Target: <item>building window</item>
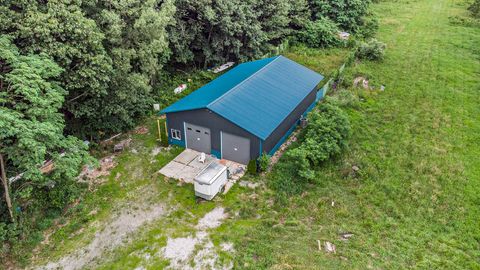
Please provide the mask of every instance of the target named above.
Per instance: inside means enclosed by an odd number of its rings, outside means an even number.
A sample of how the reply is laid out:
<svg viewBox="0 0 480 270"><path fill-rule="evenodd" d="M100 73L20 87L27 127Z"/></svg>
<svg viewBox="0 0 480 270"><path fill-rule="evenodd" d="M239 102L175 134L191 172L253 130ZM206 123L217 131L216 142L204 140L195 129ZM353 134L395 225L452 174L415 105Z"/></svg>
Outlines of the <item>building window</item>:
<svg viewBox="0 0 480 270"><path fill-rule="evenodd" d="M172 129L171 130L171 137L174 139L181 140L181 134L180 130Z"/></svg>

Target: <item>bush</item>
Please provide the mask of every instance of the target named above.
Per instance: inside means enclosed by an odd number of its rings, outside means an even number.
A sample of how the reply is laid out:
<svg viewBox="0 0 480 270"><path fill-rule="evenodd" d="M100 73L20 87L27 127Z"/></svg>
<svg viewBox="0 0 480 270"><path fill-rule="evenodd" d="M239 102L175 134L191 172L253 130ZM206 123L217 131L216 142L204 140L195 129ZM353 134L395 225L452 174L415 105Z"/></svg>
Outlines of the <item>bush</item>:
<svg viewBox="0 0 480 270"><path fill-rule="evenodd" d="M374 61L383 59L385 52L386 44L375 39L371 39L367 42L362 42L357 50L357 57L360 59L365 59Z"/></svg>
<svg viewBox="0 0 480 270"><path fill-rule="evenodd" d="M247 166L247 172L253 175L255 175L257 172L257 164L256 160L250 160Z"/></svg>
<svg viewBox="0 0 480 270"><path fill-rule="evenodd" d="M322 162L340 153L346 144L346 141L350 134L350 124L347 115L341 109L330 102L325 102L319 106L318 110L313 111L309 116L309 121L303 141L300 146L285 153L295 164L298 169L298 176L307 180L313 180L315 177L314 167L319 165Z"/></svg>
<svg viewBox="0 0 480 270"><path fill-rule="evenodd" d="M263 172L267 170L270 163L271 157L271 156L265 153L263 153L258 159L259 170Z"/></svg>
<svg viewBox="0 0 480 270"><path fill-rule="evenodd" d="M339 28L330 18L322 17L315 21L310 21L305 25L305 29L299 32L298 36L298 40L303 43L304 43L310 47L317 48L324 48L331 47L339 45L341 41L339 40L338 36Z"/></svg>
<svg viewBox="0 0 480 270"><path fill-rule="evenodd" d="M480 0L475 0L469 7L468 9L472 14L475 17L480 18Z"/></svg>

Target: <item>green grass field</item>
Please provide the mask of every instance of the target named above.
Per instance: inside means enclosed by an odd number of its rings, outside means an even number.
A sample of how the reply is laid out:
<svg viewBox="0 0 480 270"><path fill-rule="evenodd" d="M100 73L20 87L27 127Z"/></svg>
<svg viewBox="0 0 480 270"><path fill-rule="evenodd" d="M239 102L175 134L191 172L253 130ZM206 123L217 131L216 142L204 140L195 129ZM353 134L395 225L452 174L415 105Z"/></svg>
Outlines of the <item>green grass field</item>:
<svg viewBox="0 0 480 270"><path fill-rule="evenodd" d="M359 107L349 111L353 129L350 147L342 157L318 168L319 184L311 185L299 196L292 196L286 205L262 205L263 220L237 238L238 255L236 260L238 268L262 269L266 268L279 269L397 269L410 268L433 269L480 269L480 97L480 29L450 24L453 16L466 16L464 1L444 0L425 0L421 1L388 1L373 5L380 18L380 28L378 39L388 44L386 59L380 63L368 62L356 64L347 71L346 79L351 79L358 75L367 75L372 83L386 85L386 92L362 93L363 101ZM318 251L316 239L332 241L338 247L335 255ZM352 232L356 234L348 241L339 240L340 232ZM353 164L360 168L359 177L351 177L349 173Z"/></svg>
<svg viewBox="0 0 480 270"><path fill-rule="evenodd" d="M381 2L372 6L381 19L378 39L388 44L386 56L382 62L357 62L346 70L344 85L350 85L353 78L360 75L369 77L372 85L386 85L385 92L349 90L362 99L358 105L347 109L353 128L353 135L344 154L317 169L318 180L298 194L277 201L279 194L270 184L271 175L246 176L244 180L261 182L261 187L254 190L237 185L225 196L220 196L213 202L196 203L191 185L178 186L176 181L167 181L155 172L182 150L175 147L153 158L150 154L156 144L156 121L147 119L150 131L149 135L133 135L133 147L138 153L127 151L118 156L118 164L106 181L87 194L59 220L48 241L37 248L32 264L39 265L56 260L85 245L108 223L109 218L127 203L140 201L161 202L173 207L168 215L141 229L124 246L104 253L98 263L101 269L133 269L141 266L147 269L163 269L169 262L157 256L168 238L192 235L197 220L218 205L225 207L230 216L220 227L211 231L210 236L222 261L233 261L235 269L399 269L412 268L435 269L480 269L480 97L480 28L459 25L455 18L467 16L466 7L462 0L399 0ZM303 48L292 48L285 55L327 75L340 65L348 51L344 49L322 50L307 50ZM317 240L333 242L337 248L336 255L317 250ZM217 245L225 241L234 243L235 253L222 252ZM355 235L347 241L340 240L339 233L351 232ZM361 170L355 175L350 172L353 164ZM147 252L152 259L144 259Z"/></svg>

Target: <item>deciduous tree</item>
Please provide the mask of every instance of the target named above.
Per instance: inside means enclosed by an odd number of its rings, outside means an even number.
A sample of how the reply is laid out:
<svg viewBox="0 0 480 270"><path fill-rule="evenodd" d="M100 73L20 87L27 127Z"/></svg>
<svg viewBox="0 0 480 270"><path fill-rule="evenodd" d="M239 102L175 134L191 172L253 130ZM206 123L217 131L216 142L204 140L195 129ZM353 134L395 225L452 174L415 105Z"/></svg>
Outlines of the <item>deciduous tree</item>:
<svg viewBox="0 0 480 270"><path fill-rule="evenodd" d="M358 31L363 24L363 17L368 15L368 7L371 1L372 0L309 0L310 7L312 11L313 19L314 21L323 17L328 17L340 26L344 30L349 31L354 33Z"/></svg>
<svg viewBox="0 0 480 270"><path fill-rule="evenodd" d="M63 103L66 92L55 79L61 75L63 70L45 54L31 55L22 55L7 36L1 36L0 41L0 151L6 166L2 172L9 178L18 176L12 186L11 192L13 201L17 206L30 205L46 205L59 208L72 201L76 186L76 178L80 168L89 158L86 146L79 140L71 136L65 136L63 115L59 111ZM52 160L54 169L47 172L40 169L45 160Z"/></svg>
<svg viewBox="0 0 480 270"><path fill-rule="evenodd" d="M108 92L105 98L85 101L89 107L102 108L88 124L91 128L100 127L107 132L116 132L132 127L137 119L145 114L151 107L153 102L151 89L164 68L164 63L169 59L170 53L166 28L172 21L175 8L172 0L163 1L155 0L142 1L138 0L124 0L122 1L87 1L82 5L88 17L94 19L101 31L105 36L103 43L105 49L112 62L113 71L108 86Z"/></svg>
<svg viewBox="0 0 480 270"><path fill-rule="evenodd" d="M1 2L0 30L12 36L14 44L24 53L45 53L52 57L57 64L63 68L59 82L62 87L67 91L66 101L63 107L70 130L86 133L90 131L84 128L84 124L91 119L95 119L102 108L90 100L104 99L108 92L108 85L112 70L111 61L103 46L104 37L94 21L85 17L80 5L82 1L76 0L63 1L59 0L45 1L24 0L16 1L6 0Z"/></svg>

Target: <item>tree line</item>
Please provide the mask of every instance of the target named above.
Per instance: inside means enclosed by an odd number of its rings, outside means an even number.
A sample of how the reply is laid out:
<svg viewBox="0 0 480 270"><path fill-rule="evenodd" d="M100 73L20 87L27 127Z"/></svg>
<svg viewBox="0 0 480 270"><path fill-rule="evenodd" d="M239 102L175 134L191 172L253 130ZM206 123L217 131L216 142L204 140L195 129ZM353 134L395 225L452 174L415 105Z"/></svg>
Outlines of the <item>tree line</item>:
<svg viewBox="0 0 480 270"><path fill-rule="evenodd" d="M53 0L49 1L21 0L0 0L0 164L3 193L0 209L0 240L12 240L25 233L18 221L22 217L26 219L33 212L48 209L60 209L77 197L81 191L75 179L81 166L90 159L84 139L99 139L113 133L132 128L140 118L148 114L161 88L165 85L165 77L172 76L178 68L185 70L204 69L229 61L243 61L259 58L287 40L306 44L312 47L326 47L338 45L337 31L343 31L362 36L372 35L377 23L368 10L369 0L127 0ZM55 160L55 170L48 174L43 174L40 168L45 160ZM20 175L22 179L12 182L7 180Z"/></svg>

